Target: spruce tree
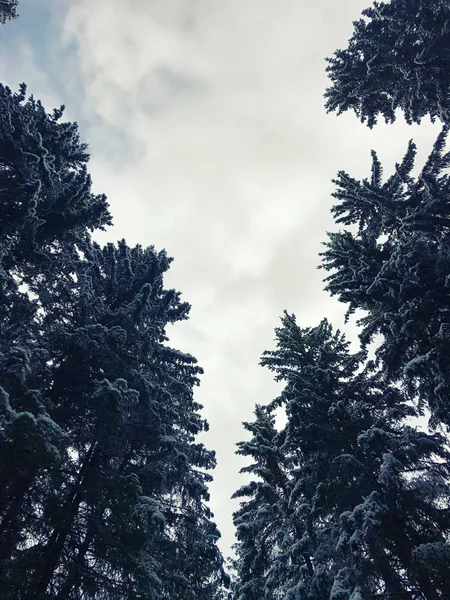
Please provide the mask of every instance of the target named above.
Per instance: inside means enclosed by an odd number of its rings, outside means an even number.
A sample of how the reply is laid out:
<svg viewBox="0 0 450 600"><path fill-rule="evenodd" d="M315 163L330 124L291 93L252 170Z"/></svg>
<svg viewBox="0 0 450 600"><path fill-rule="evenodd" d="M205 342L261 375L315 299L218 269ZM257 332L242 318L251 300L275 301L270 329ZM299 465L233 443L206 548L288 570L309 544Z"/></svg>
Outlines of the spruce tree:
<svg viewBox="0 0 450 600"><path fill-rule="evenodd" d="M252 434L252 438L248 441L238 443L237 453L252 459L252 464L241 469L241 473L250 473L257 478L241 488L234 494L233 498L242 498L240 509L234 515L234 521L238 542L235 547L237 558L234 565L238 575L235 584L235 598L242 600L258 600L264 598L270 570L277 557L277 550L287 534L280 533L284 522L280 523L280 517L287 518L292 476L290 472L290 460L281 453L280 435L275 426L275 416L265 407L257 406L255 410L255 421L251 423L244 423L244 428Z"/></svg>
<svg viewBox="0 0 450 600"><path fill-rule="evenodd" d="M49 413L49 405L45 398L44 387L51 385L47 377L49 353L43 339L44 331L40 323L43 313L40 298L28 292L35 281L40 281L47 296L57 280L71 282L69 265L78 258L76 244L88 238L90 230L108 225L111 221L105 197L93 195L90 190L90 179L86 170L86 145L80 142L76 124L61 122L63 107L48 115L40 103L32 98L26 101L26 89L24 84L16 95L8 87L0 86L0 194L2 206L0 222L0 396L0 491L1 537L0 557L3 567L0 577L7 575L6 561L16 547L27 543L23 531L28 527L33 514L35 498L45 495L47 471L60 465L65 445L65 435ZM5 596L7 588L1 585Z"/></svg>
<svg viewBox="0 0 450 600"><path fill-rule="evenodd" d="M354 21L354 31L347 48L337 50L332 58L327 59L329 64L327 71L332 84L325 92L327 110L342 113L349 109L353 110L361 121L372 128L380 115L388 122L395 121L397 108L403 111L407 123L418 122L427 114L433 121L436 117L445 122L450 122L450 6L447 0L393 0L389 2L374 2L372 7L361 12L365 18Z"/></svg>
<svg viewBox="0 0 450 600"><path fill-rule="evenodd" d="M442 436L424 433L405 424L405 419L415 413L401 389L386 385L381 375L370 362L363 368L365 353L350 354L346 340L324 320L317 328L299 328L293 316L285 314L281 327L276 330L277 349L263 354L262 364L270 368L285 385L281 395L265 408L257 408L255 423L245 425L252 434L251 441L239 443L239 453L252 457L254 463L244 469L257 477L237 492L235 496L245 498L235 516L237 531L237 566L236 600L252 600L256 598L296 600L350 600L376 598L418 598L434 600L450 597L450 583L448 573L450 520L448 514L450 499L448 453ZM273 411L284 406L287 423L280 431L275 430Z"/></svg>
<svg viewBox="0 0 450 600"><path fill-rule="evenodd" d="M248 469L257 478L236 493L246 499L235 515L237 530L235 600L251 600L253 589L267 600L367 600L372 598L434 600L450 598L450 485L448 436L424 432L410 421L428 407L431 412L430 426L450 425L448 364L450 331L448 290L449 256L447 207L449 154L444 151L449 119L449 65L450 8L447 1L391 0L364 11L346 50L338 50L327 69L333 85L326 92L328 111L351 109L372 128L380 114L390 123L401 108L408 123L419 122L426 115L445 124L420 175L412 177L416 149L412 142L393 176L383 182L381 162L373 151L372 176L359 182L343 171L338 174L334 218L345 230L330 234L321 266L329 271L327 290L348 305L348 314L361 310L361 352L351 355L345 340L324 321L316 328L301 329L287 313L276 333L277 349L264 354L262 361L286 385L280 397L258 412L256 422L245 426L254 435L250 441L241 443L239 451L255 461ZM277 432L273 411L285 406L286 425ZM373 361L367 359L368 345L375 340L378 347ZM274 486L279 472L283 473L284 489Z"/></svg>
<svg viewBox="0 0 450 600"><path fill-rule="evenodd" d="M16 19L18 17L17 8L18 4L18 0L0 0L0 24L5 24L7 21Z"/></svg>
<svg viewBox="0 0 450 600"><path fill-rule="evenodd" d="M450 300L449 291L450 253L448 240L450 223L448 200L450 181L446 171L450 163L450 153L444 152L447 129L445 125L424 167L417 177L411 176L416 148L412 142L401 163L396 166L394 174L383 182L381 164L374 152L371 178L357 181L344 172L338 174L334 196L339 201L332 209L336 222L345 226L345 230L330 234L323 257L323 267L332 273L327 278L327 290L349 306L349 314L359 309L363 310L361 339L366 345L379 333L377 355L386 380L407 385L412 398L418 402L420 408L427 406L431 412L431 426L443 423L450 427L450 387L449 370Z"/></svg>
<svg viewBox="0 0 450 600"><path fill-rule="evenodd" d="M25 99L25 88L17 95L2 87L0 191L4 208L0 234L2 291L0 375L1 394L0 449L0 526L2 534L0 584L4 600L97 599L219 599L226 577L217 545L218 532L206 503L214 455L195 439L207 426L192 395L201 371L193 357L169 347L166 326L188 317L189 307L175 290L165 290L162 279L172 260L154 248L128 247L125 241L101 247L90 239L90 231L110 223L105 196L91 195L85 144L80 144L76 124L60 122L62 109L48 116L39 102Z"/></svg>
<svg viewBox="0 0 450 600"><path fill-rule="evenodd" d="M447 203L449 154L444 152L449 123L450 4L439 0L429 2L393 0L389 3L376 3L364 13L369 20L355 22L355 31L347 50L337 52L328 69L333 85L326 93L328 110L353 108L362 120L373 126L379 113L389 121L394 121L396 107L402 109L408 122L419 122L424 115L443 120L444 126L420 175L413 179L412 174L416 146L411 142L404 158L393 176L383 182L381 164L374 152L371 178L358 182L342 171L338 175L335 197L339 202L333 209L336 222L347 227L344 231L331 234L323 258L323 267L332 273L327 279L329 291L348 305L350 312L360 309L364 310L362 341L367 344L377 333L382 335L377 355L387 380L401 382L421 408L425 406L431 410L431 426L450 425L448 364L450 328L448 286L449 258L448 229L449 223Z"/></svg>

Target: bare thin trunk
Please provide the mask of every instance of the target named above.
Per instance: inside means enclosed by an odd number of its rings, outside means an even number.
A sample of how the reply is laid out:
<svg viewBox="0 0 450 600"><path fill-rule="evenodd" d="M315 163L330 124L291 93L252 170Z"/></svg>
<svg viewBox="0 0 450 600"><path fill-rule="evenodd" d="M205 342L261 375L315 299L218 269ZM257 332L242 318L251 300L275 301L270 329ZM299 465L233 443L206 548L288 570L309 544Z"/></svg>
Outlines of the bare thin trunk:
<svg viewBox="0 0 450 600"><path fill-rule="evenodd" d="M69 534L84 494L83 485L87 475L92 467L96 457L97 442L94 442L90 448L85 458L72 492L65 505L63 511L63 519L60 525L53 532L46 544L42 552L43 560L37 567L25 600L38 600L44 596L57 568L68 534Z"/></svg>

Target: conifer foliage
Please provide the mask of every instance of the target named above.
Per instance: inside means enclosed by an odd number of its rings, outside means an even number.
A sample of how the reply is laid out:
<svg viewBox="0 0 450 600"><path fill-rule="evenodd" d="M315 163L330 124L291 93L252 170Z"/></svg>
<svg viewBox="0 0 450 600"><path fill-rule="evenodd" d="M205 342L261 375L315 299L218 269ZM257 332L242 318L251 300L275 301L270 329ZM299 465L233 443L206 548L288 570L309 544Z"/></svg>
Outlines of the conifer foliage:
<svg viewBox="0 0 450 600"><path fill-rule="evenodd" d="M325 93L327 110L341 113L352 108L363 123L372 128L380 115L388 122L394 122L396 109L401 109L408 123L419 122L426 115L446 122L450 122L450 6L447 0L392 0L388 2L374 2L373 6L361 12L366 17L354 22L354 32L346 49L337 50L332 58L327 59L329 63L327 70L332 84Z"/></svg>
<svg viewBox="0 0 450 600"><path fill-rule="evenodd" d="M409 123L419 122L426 114L444 124L423 169L413 176L416 147L412 141L391 176L383 179L383 167L373 151L371 176L358 181L343 170L337 174L332 213L341 230L328 235L320 267L327 271L326 289L347 306L348 315L360 311L360 351L352 354L344 337L325 320L314 328L300 328L293 315L285 314L276 333L276 350L263 353L261 364L272 370L285 389L266 407L257 407L254 422L244 424L252 439L238 444L238 453L253 460L243 471L251 474L253 479L234 494L242 501L234 516L237 539L233 595L236 600L445 600L450 597L450 457L448 433L450 429L450 274L449 153L445 150L449 124L450 5L447 1L395 0L379 3L364 11L346 50L337 50L327 70L333 85L325 93L328 111L353 109L362 121L373 127L380 115L392 123L399 108ZM276 427L275 413L284 408L285 425ZM428 433L415 419L429 414ZM376 342L375 357L367 359L370 343Z"/></svg>
<svg viewBox="0 0 450 600"><path fill-rule="evenodd" d="M86 167L88 156L75 124L61 122L63 107L48 116L39 101L27 99L24 85L18 94L0 86L0 194L2 205L0 228L0 531L0 585L2 600L141 599L220 599L226 578L217 544L219 534L206 503L214 454L194 440L207 426L192 395L201 371L193 357L169 347L166 326L186 318L190 309L177 291L164 288L163 277L171 262L165 252L139 246L131 248L123 241L102 247L92 241L90 232L111 224L106 197L92 194Z"/></svg>
<svg viewBox="0 0 450 600"><path fill-rule="evenodd" d="M277 349L263 354L262 361L285 386L280 396L267 407L257 407L255 422L244 424L252 436L249 442L240 442L238 453L252 458L252 464L242 469L257 477L234 494L243 501L235 516L237 531L237 569L239 576L235 591L236 600L277 599L302 600L376 598L410 598L414 593L427 600L446 598L450 593L450 580L445 566L450 557L450 518L449 454L443 436L419 431L405 424L405 417L415 414L406 396L399 388L386 385L381 374L370 361L362 371L365 353L351 354L344 337L325 320L317 327L301 329L291 315L285 314L276 333ZM286 426L276 431L274 410L281 405L285 409Z"/></svg>
<svg viewBox="0 0 450 600"><path fill-rule="evenodd" d="M18 4L18 0L0 0L0 24L5 24L7 21L16 19L18 17L17 8Z"/></svg>
<svg viewBox="0 0 450 600"><path fill-rule="evenodd" d="M349 314L359 308L366 312L360 322L363 326L361 338L365 345L377 334L381 334L381 341L377 351L386 379L392 382L402 381L418 399L421 407L425 405L431 412L433 425L442 423L450 427L450 255L449 236L450 232L449 177L447 171L450 164L450 153L444 151L448 127L444 126L425 165L416 179L410 174L414 164L415 145L411 143L402 161L396 165L394 174L383 182L381 164L374 152L371 178L357 181L344 172L338 174L334 196L339 202L332 210L337 223L345 225L348 229L330 234L323 257L323 267L332 273L327 277L327 290L349 306Z"/></svg>

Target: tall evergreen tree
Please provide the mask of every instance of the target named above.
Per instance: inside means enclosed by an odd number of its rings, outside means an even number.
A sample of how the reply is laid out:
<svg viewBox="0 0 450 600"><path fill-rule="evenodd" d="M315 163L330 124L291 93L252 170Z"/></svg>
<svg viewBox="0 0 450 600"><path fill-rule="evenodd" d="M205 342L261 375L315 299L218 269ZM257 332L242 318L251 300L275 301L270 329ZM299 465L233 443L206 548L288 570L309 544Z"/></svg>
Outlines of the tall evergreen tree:
<svg viewBox="0 0 450 600"><path fill-rule="evenodd" d="M431 425L443 423L450 427L450 336L450 298L449 293L450 249L448 241L450 222L448 199L450 183L446 170L450 164L450 153L443 152L448 128L444 127L421 173L414 179L411 174L414 162L415 146L411 142L403 160L396 168L392 176L383 182L381 164L374 152L371 178L358 181L341 171L336 181L337 189L333 196L340 202L332 209L337 223L345 225L348 229L330 234L323 257L323 267L332 272L327 278L327 289L348 305L350 313L361 308L365 315L360 322L363 326L361 337L364 343L369 343L376 334L381 334L377 355L387 381L406 383L409 387L412 398L416 398L420 406L427 405L432 414Z"/></svg>
<svg viewBox="0 0 450 600"><path fill-rule="evenodd" d="M342 112L352 107L361 119L372 127L380 113L389 121L394 121L396 108L402 109L408 122L418 122L427 114L444 122L444 127L421 174L415 179L411 176L416 146L411 142L403 160L392 177L383 183L381 166L374 152L371 180L356 181L344 172L339 172L335 197L340 202L332 209L337 223L358 227L357 233L351 228L330 235L322 266L333 273L327 278L329 291L348 304L350 312L359 309L364 311L362 339L367 344L378 332L382 336L377 355L388 381L401 381L408 386L412 397L431 410L431 425L450 424L450 392L448 372L449 336L450 331L448 286L449 258L448 229L449 222L447 202L449 154L444 151L449 123L450 6L448 2L436 0L430 2L393 0L388 3L377 3L363 13L369 20L355 22L355 32L346 51L337 51L328 68L333 85L326 91L327 109Z"/></svg>
<svg viewBox="0 0 450 600"><path fill-rule="evenodd" d="M201 370L193 357L170 348L165 331L166 325L186 318L190 307L180 300L179 292L164 289L163 276L172 259L152 248L129 248L124 241L101 248L90 240L90 231L110 223L105 196L92 196L86 168L86 146L79 142L76 124L60 123L61 110L47 116L39 102L25 100L25 89L16 95L2 87L0 195L4 208L0 234L2 292L0 374L0 531L2 537L0 583L4 600L97 599L219 599L225 578L217 542L219 534L206 503L214 455L194 439L206 427L192 394Z"/></svg>
<svg viewBox="0 0 450 600"><path fill-rule="evenodd" d="M450 580L448 576L450 518L449 454L441 436L425 434L406 425L403 420L414 412L400 388L385 385L381 375L370 365L361 371L364 353L351 354L344 338L325 321L315 328L301 329L287 313L276 331L277 349L263 355L262 364L269 367L286 386L280 396L265 409L257 408L255 423L245 425L252 434L251 440L240 443L238 452L253 459L253 464L243 469L257 478L236 492L237 497L245 498L235 516L237 531L237 566L236 600L274 599L299 600L357 600L373 598L416 598L435 600L450 597ZM273 412L279 406L285 407L287 423L280 431L276 430Z"/></svg>
<svg viewBox="0 0 450 600"><path fill-rule="evenodd" d="M16 19L18 17L17 8L18 4L18 0L0 0L0 23L4 25L7 21Z"/></svg>
<svg viewBox="0 0 450 600"><path fill-rule="evenodd" d="M63 107L48 116L40 103L32 98L26 101L26 87L22 85L19 94L13 94L9 88L0 86L0 195L2 206L0 221L0 407L0 505L2 542L0 550L2 562L17 545L26 543L21 533L22 526L33 512L33 496L29 494L30 487L36 484L37 475L59 464L64 446L64 434L56 422L50 417L40 381L46 382L46 366L50 356L42 340L43 332L39 322L43 315L39 298L26 292L33 283L40 280L47 296L58 279L71 283L69 264L78 259L76 244L88 239L89 231L110 224L105 196L94 196L90 190L90 179L86 170L87 154L85 145L80 142L76 124L60 122Z"/></svg>
<svg viewBox="0 0 450 600"><path fill-rule="evenodd" d="M447 0L392 0L388 2L374 2L372 7L361 12L366 18L354 22L354 31L346 49L337 50L332 58L327 59L329 63L327 71L332 84L325 92L327 110L341 113L352 108L361 121L372 128L380 114L388 123L395 120L397 108L403 111L406 121L419 123L426 114L433 120L437 118L446 123L450 122L450 6Z"/></svg>
<svg viewBox="0 0 450 600"><path fill-rule="evenodd" d="M280 435L275 426L275 416L264 407L257 406L255 412L255 421L251 423L244 423L244 428L253 435L249 441L238 443L238 454L251 458L254 463L241 469L241 473L250 473L258 478L243 486L234 494L233 498L242 498L240 509L234 515L234 523L236 527L238 543L235 547L237 554L235 565L237 573L235 597L244 600L258 600L264 598L270 569L277 557L277 551L284 538L280 533L280 519L288 520L289 510L289 496L292 478L289 467L291 462L281 451Z"/></svg>
<svg viewBox="0 0 450 600"><path fill-rule="evenodd" d="M235 600L251 600L259 596L271 600L367 600L372 598L436 600L450 597L450 485L448 437L427 433L411 425L409 418L419 416L426 405L431 411L431 426L450 425L448 364L450 331L448 289L449 258L447 201L450 154L444 151L450 112L448 71L450 35L450 5L445 1L393 0L364 11L346 51L338 50L327 69L333 84L326 93L328 111L353 109L362 121L373 127L379 115L392 122L399 107L409 123L418 122L426 115L444 121L444 127L419 177L412 176L416 148L412 142L393 176L382 182L382 167L374 152L371 178L357 181L343 171L338 174L334 217L346 230L330 234L321 266L330 272L326 289L348 305L348 314L362 309L361 353L350 355L345 340L324 321L318 328L301 329L287 313L276 333L277 349L264 355L262 361L286 384L281 396L264 409L258 409L256 422L245 426L254 436L240 445L239 452L254 459L247 469L257 478L235 494L245 499L234 517L237 531ZM275 428L274 409L285 406L287 424L279 431ZM375 361L366 361L367 346L378 333Z"/></svg>

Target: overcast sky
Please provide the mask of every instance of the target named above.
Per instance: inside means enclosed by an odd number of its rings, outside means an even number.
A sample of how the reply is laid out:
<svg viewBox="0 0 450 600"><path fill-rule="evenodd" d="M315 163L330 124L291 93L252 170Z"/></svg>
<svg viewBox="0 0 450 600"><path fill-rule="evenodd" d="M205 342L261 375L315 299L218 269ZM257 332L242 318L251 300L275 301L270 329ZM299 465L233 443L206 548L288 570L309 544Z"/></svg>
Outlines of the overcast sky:
<svg viewBox="0 0 450 600"><path fill-rule="evenodd" d="M234 455L236 441L246 438L240 422L251 419L255 403L265 404L278 393L270 374L257 365L262 351L273 348L273 332L284 309L296 313L300 326L314 325L325 316L340 327L345 309L323 292L322 273L316 269L321 242L331 228L332 179L341 168L355 177L369 176L371 147L377 150L388 174L404 154L408 139L413 137L419 146L419 165L425 157L440 126L408 126L402 121L370 131L352 115L325 115L322 96L327 83L324 58L345 45L352 32L352 23L369 4L369 0L69 0L19 0L20 19L0 28L0 81L16 90L22 80L48 110L65 103L67 119L79 121L82 138L89 143L94 191L107 193L115 225L98 239L103 242L120 239L164 249L176 259L166 279L166 286L177 288L192 305L190 320L169 329L171 344L196 356L206 372L196 395L211 426L204 443L217 451L218 464L211 489L211 505L223 536L221 546L227 556L234 537L231 515L237 506L229 497L244 482L237 472L244 462Z"/></svg>

